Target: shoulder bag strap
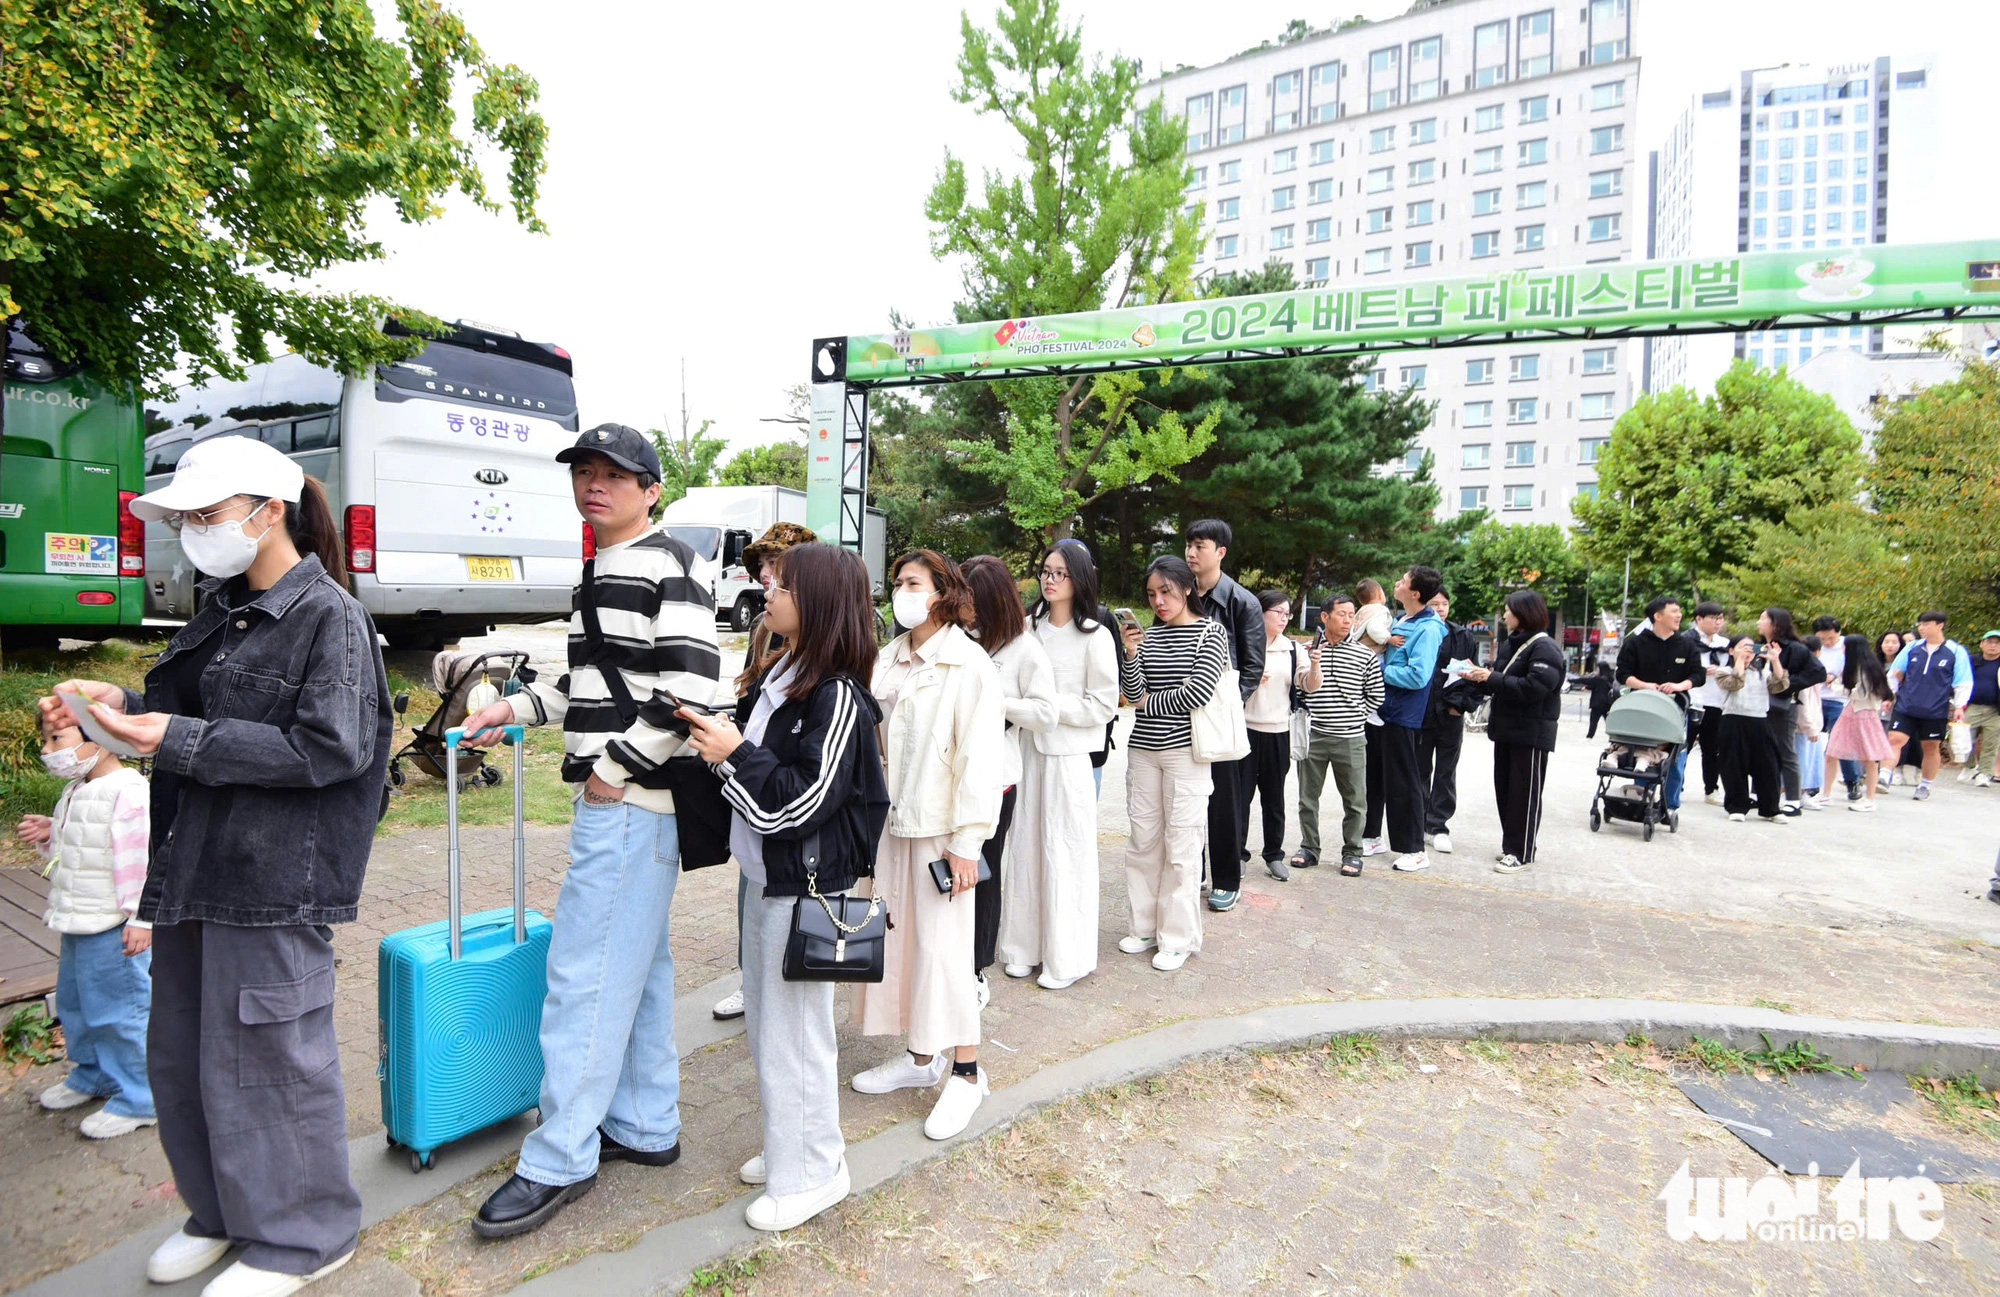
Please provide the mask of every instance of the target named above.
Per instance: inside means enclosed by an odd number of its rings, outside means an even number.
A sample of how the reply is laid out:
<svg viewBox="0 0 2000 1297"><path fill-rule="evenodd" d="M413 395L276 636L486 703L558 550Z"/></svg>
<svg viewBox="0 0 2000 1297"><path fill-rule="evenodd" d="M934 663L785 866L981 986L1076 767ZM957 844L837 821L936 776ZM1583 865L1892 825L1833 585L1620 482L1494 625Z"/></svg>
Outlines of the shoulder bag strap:
<svg viewBox="0 0 2000 1297"><path fill-rule="evenodd" d="M638 709L620 670L606 661L607 654L598 614L593 558L584 562L580 590L579 607L588 653L588 662L596 668L603 680L624 725L629 728L638 716Z"/></svg>

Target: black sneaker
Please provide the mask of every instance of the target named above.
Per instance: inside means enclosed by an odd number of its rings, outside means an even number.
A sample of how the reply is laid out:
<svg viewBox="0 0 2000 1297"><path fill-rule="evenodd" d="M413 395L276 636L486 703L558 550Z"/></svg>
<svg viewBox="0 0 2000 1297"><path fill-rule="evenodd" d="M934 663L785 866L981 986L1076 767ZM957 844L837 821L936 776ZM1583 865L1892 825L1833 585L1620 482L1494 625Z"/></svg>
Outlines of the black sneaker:
<svg viewBox="0 0 2000 1297"><path fill-rule="evenodd" d="M527 1233L547 1223L568 1203L586 1195L595 1186L596 1175L566 1186L549 1186L525 1179L517 1173L513 1175L490 1196L477 1212L472 1222L475 1232L484 1238L495 1239Z"/></svg>
<svg viewBox="0 0 2000 1297"><path fill-rule="evenodd" d="M1853 802L1861 800L1863 792L1859 782L1851 782L1846 785L1848 801Z"/></svg>
<svg viewBox="0 0 2000 1297"><path fill-rule="evenodd" d="M622 1144L600 1127L598 1133L600 1138L599 1163L621 1161L651 1167L662 1167L670 1165L677 1161L681 1154L681 1146L678 1140L667 1149L654 1152L641 1151Z"/></svg>

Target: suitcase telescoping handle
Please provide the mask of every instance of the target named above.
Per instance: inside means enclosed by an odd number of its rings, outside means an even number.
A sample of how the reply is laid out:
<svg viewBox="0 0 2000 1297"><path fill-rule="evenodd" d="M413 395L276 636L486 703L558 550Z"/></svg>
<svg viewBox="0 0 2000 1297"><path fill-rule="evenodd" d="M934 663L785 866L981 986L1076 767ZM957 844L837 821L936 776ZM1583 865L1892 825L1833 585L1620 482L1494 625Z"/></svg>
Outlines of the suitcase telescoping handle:
<svg viewBox="0 0 2000 1297"><path fill-rule="evenodd" d="M462 894L459 818L459 780L457 776L457 750L466 734L462 727L449 728L445 734L447 776L449 952L452 961L461 958ZM526 941L525 904L525 829L524 726L516 724L501 727L504 742L514 749L514 779L513 899L515 943Z"/></svg>

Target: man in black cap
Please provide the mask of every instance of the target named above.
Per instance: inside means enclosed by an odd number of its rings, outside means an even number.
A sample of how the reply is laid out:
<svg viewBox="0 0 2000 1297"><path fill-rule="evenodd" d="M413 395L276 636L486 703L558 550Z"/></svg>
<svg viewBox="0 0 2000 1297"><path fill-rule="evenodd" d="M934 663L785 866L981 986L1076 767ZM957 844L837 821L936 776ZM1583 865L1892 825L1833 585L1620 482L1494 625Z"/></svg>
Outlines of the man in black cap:
<svg viewBox="0 0 2000 1297"><path fill-rule="evenodd" d="M562 723L565 735L564 778L578 793L567 872L556 910L541 1031L545 1068L538 1127L525 1141L515 1174L489 1197L472 1221L477 1233L493 1239L535 1230L594 1185L599 1163L610 1159L663 1167L679 1157L678 1056L674 1038L674 973L667 926L679 871L680 831L666 761L682 748L688 727L672 715L681 702L714 703L720 668L712 592L697 579L693 551L651 522L661 492L659 459L649 440L628 426L605 424L586 431L556 458L569 465L575 501L596 542L574 599L567 674L552 684L541 680L465 719L468 741L490 746L502 725Z"/></svg>

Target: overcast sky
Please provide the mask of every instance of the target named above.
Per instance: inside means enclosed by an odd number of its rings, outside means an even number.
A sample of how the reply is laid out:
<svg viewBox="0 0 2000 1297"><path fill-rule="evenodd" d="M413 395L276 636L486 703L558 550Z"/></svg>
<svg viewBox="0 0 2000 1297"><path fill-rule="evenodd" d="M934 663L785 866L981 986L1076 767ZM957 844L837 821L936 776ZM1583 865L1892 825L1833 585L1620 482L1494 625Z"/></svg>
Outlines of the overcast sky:
<svg viewBox="0 0 2000 1297"><path fill-rule="evenodd" d="M680 409L680 366L686 362L688 409L739 448L787 435L759 417L783 414L785 388L804 380L813 337L880 330L893 308L924 324L949 320L959 271L933 258L921 205L949 146L975 166L1011 164L1010 135L951 101L961 9L931 0L880 9L779 0L731 5L635 4L625 0L457 0L470 28L493 59L518 63L539 79L551 143L539 209L551 232L541 237L459 203L443 220L411 228L383 208L373 231L391 251L386 262L342 269L321 282L380 293L443 316L494 323L572 352L584 425L611 419L647 428ZM1759 0L1636 0L1634 45L1642 60L1638 145L1653 149L1694 92L1733 85L1737 69L1787 62L1843 62L1890 52L1937 54L1944 157L1965 159L1962 238L1988 234L2000 219L1991 154L1990 50L2000 43L2000 6L1981 0L1818 0L1806 6ZM1087 48L1141 58L1147 71L1216 61L1278 34L1294 16L1323 27L1338 13L1387 18L1408 9L1407 0L1347 0L1323 12L1294 0L1069 0L1065 17L1082 20ZM488 169L495 192L504 187L504 166ZM984 23L993 11L984 2L969 11Z"/></svg>

